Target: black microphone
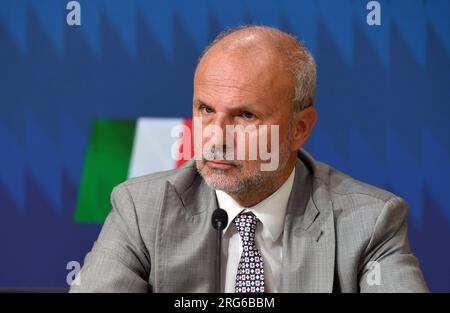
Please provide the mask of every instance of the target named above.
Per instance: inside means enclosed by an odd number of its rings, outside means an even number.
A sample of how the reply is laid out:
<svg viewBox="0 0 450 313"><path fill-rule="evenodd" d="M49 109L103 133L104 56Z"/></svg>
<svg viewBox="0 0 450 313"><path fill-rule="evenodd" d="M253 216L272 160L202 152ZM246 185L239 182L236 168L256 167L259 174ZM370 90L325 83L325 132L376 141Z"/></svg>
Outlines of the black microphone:
<svg viewBox="0 0 450 313"><path fill-rule="evenodd" d="M228 216L225 210L218 208L213 213L211 221L213 226L216 230L216 252L215 269L216 271L215 290L216 293L220 293L221 281L221 252L222 232L228 223Z"/></svg>

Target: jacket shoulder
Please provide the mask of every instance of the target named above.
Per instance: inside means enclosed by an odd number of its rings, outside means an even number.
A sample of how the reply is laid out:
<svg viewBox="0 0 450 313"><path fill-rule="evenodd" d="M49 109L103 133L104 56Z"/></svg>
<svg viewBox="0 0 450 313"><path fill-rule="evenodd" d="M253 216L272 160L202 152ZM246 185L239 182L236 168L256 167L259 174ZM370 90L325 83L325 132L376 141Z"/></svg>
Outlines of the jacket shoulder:
<svg viewBox="0 0 450 313"><path fill-rule="evenodd" d="M367 235L371 233L377 222L381 216L392 215L401 220L405 219L408 211L408 206L404 200L391 192L375 186L360 181L322 162L316 162L316 168L320 174L314 176L327 186L331 203L336 226L341 228L345 225L356 228L362 227Z"/></svg>
<svg viewBox="0 0 450 313"><path fill-rule="evenodd" d="M139 177L129 179L118 185L114 188L110 198L114 202L114 198L129 199L127 201L131 203L134 208L139 219L156 219L158 212L161 206L169 184L175 191L178 195L182 195L194 182L197 176L197 172L194 161L189 161L182 166L176 169L158 172L153 173Z"/></svg>
<svg viewBox="0 0 450 313"><path fill-rule="evenodd" d="M197 173L194 161L189 161L182 166L175 169L156 172L142 176L129 179L119 185L127 188L132 194L138 191L146 190L150 191L149 188L153 190L164 189L166 184L169 183L174 186L177 191L181 192L191 184L196 177Z"/></svg>
<svg viewBox="0 0 450 313"><path fill-rule="evenodd" d="M335 194L343 196L348 195L356 195L363 196L371 198L375 201L387 201L395 195L391 192L373 185L363 182L348 175L341 172L335 170L331 177L330 177L332 189Z"/></svg>

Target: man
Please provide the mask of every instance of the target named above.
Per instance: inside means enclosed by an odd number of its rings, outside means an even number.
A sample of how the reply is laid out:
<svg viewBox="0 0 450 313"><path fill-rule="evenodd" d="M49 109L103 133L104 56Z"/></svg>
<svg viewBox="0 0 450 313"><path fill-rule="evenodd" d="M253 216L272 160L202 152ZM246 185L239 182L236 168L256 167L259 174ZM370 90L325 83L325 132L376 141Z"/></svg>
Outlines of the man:
<svg viewBox="0 0 450 313"><path fill-rule="evenodd" d="M327 165L314 160L302 147L311 133L317 118L317 113L313 106L316 80L316 70L314 60L306 48L292 36L272 28L259 26L237 28L219 35L203 54L196 69L194 80L193 116L200 121L202 150L195 160L176 170L156 173L124 182L114 189L112 195L112 209L92 250L86 257L80 276L80 284L72 287L71 291L156 292L214 292L215 276L214 267L215 232L211 225L211 215L218 206L228 213L228 224L223 232L222 271L222 292L422 292L428 290L418 264L409 247L406 222L407 206L402 199L386 191L359 182ZM255 160L249 157L252 137L261 137L259 130L262 125L272 126L266 134L270 139L266 143L272 159L277 158L276 166L270 170L261 170L268 160L258 156ZM257 129L238 140L226 141L229 125ZM243 146L247 148L244 159L236 159L236 149ZM211 125L224 132L205 132ZM279 142L274 148L272 136L276 132Z"/></svg>

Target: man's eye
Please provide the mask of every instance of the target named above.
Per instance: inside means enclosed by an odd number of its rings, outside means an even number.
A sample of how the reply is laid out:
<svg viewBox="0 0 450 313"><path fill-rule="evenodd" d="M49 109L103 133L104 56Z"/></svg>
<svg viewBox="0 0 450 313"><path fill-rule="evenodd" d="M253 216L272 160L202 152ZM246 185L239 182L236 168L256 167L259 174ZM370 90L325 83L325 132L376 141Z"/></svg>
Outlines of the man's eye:
<svg viewBox="0 0 450 313"><path fill-rule="evenodd" d="M205 106L201 108L201 111L206 114L209 114L213 113L213 109L212 109L209 107L208 107Z"/></svg>
<svg viewBox="0 0 450 313"><path fill-rule="evenodd" d="M249 120L254 118L256 116L253 113L249 112L245 111L247 112L243 112L242 115L243 118Z"/></svg>

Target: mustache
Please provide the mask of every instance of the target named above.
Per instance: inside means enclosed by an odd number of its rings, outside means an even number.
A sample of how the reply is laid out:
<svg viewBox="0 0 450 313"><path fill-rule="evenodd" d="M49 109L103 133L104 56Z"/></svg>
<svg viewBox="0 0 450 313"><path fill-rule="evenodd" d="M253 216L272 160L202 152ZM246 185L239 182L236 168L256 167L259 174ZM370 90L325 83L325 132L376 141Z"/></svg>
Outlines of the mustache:
<svg viewBox="0 0 450 313"><path fill-rule="evenodd" d="M207 160L208 161L217 161L221 160L226 161L231 164L234 165L239 166L241 162L236 162L235 159L233 150L231 147L224 145L221 146L213 144L206 144L203 148L202 155L203 159Z"/></svg>

